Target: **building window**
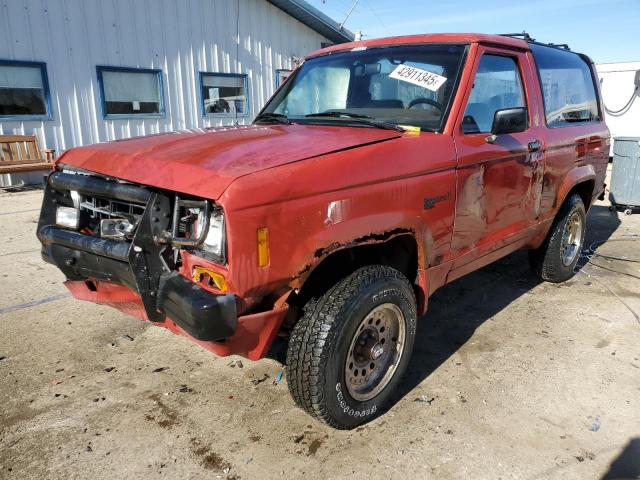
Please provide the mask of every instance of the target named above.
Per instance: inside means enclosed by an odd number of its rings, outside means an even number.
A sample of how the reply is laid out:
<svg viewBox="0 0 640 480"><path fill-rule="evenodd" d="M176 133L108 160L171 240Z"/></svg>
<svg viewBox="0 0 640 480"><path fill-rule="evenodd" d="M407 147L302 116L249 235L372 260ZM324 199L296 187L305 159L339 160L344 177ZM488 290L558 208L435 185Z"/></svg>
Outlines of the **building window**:
<svg viewBox="0 0 640 480"><path fill-rule="evenodd" d="M14 118L18 120L38 120L51 118L51 112L48 83L45 63L0 60L0 119Z"/></svg>
<svg viewBox="0 0 640 480"><path fill-rule="evenodd" d="M287 79L291 74L293 70L283 69L280 69L276 70L276 89L280 87Z"/></svg>
<svg viewBox="0 0 640 480"><path fill-rule="evenodd" d="M164 117L162 70L140 69L97 66L97 74L102 104L103 118L150 117Z"/></svg>
<svg viewBox="0 0 640 480"><path fill-rule="evenodd" d="M248 112L248 99L247 95L248 87L248 75L240 74L210 73L200 72L200 83L203 115L206 116L235 116L246 115Z"/></svg>

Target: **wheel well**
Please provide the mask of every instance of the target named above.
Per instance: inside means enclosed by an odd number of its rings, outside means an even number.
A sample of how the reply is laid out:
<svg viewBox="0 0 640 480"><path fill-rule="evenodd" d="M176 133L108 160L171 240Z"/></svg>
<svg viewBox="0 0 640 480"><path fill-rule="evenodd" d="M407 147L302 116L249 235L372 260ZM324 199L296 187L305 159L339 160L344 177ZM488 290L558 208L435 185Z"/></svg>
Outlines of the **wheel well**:
<svg viewBox="0 0 640 480"><path fill-rule="evenodd" d="M575 193L579 194L585 206L585 210L588 211L591 204L593 192L595 188L595 180L591 179L577 184L570 190L565 198L565 200Z"/></svg>
<svg viewBox="0 0 640 480"><path fill-rule="evenodd" d="M411 283L415 285L418 269L418 260L417 243L412 234L402 234L385 241L378 243L363 244L345 248L336 251L324 258L321 262L311 273L296 296L296 303L301 306L310 298L320 296L340 279L345 277L360 267L377 264L393 267L405 275Z"/></svg>

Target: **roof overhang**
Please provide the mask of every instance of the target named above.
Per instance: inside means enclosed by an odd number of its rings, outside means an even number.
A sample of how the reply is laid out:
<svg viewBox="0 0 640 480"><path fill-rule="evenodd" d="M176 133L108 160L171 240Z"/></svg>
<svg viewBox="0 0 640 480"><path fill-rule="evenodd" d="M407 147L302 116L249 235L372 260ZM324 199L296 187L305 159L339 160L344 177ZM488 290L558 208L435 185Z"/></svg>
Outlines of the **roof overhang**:
<svg viewBox="0 0 640 480"><path fill-rule="evenodd" d="M303 0L266 0L270 3L283 10L283 11L336 44L350 42L354 40L354 34L340 25L335 21Z"/></svg>

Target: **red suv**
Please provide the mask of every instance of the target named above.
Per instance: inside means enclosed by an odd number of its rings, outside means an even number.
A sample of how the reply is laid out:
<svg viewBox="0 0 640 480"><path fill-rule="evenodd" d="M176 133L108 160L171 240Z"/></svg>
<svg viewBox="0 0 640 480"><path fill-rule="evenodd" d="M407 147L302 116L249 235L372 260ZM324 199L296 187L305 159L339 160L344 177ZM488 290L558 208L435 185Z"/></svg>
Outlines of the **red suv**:
<svg viewBox="0 0 640 480"><path fill-rule="evenodd" d="M255 360L264 356L277 334L288 338L287 383L297 405L335 428L352 428L373 418L401 379L413 349L417 318L426 312L428 297L443 285L521 248L529 249L532 268L544 281L563 282L573 275L585 237L585 211L603 191L610 142L592 60L563 47L507 36L472 34L437 34L381 39L334 46L312 53L263 108L253 125L163 134L72 149L63 155L48 178L38 230L44 259L58 266L67 278L66 285L76 298L109 305L183 335L218 355L238 354Z"/></svg>

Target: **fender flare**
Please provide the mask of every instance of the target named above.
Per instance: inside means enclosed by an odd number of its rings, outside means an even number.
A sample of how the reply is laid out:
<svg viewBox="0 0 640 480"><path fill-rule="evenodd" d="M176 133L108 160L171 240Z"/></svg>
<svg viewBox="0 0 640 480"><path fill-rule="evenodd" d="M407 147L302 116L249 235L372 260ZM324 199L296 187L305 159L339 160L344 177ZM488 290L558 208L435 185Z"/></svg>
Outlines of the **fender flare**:
<svg viewBox="0 0 640 480"><path fill-rule="evenodd" d="M588 182L593 182L595 188L596 173L593 165L590 164L586 165L575 167L568 172L563 179L557 191L554 207L554 216L566 199L570 191L580 184ZM591 199L592 201L594 192L591 192ZM584 205L588 209L590 205Z"/></svg>
<svg viewBox="0 0 640 480"><path fill-rule="evenodd" d="M340 242L326 242L329 238L340 238L337 234L336 237L330 233L337 233L333 228L325 229L316 240L324 239L325 246L317 249L312 259L289 283L289 287L295 290L302 289L317 268L326 260L334 254L338 252L369 245L381 245L401 237L409 237L416 244L417 262L417 272L416 285L419 289L417 297L419 311L424 308L428 290L427 280L424 270L426 251L430 246L427 239L423 237L425 233L423 228L418 232L411 226L403 227L399 226L380 231L375 231L363 236ZM345 225L340 225L341 233L345 234ZM409 279L411 283L414 279Z"/></svg>

